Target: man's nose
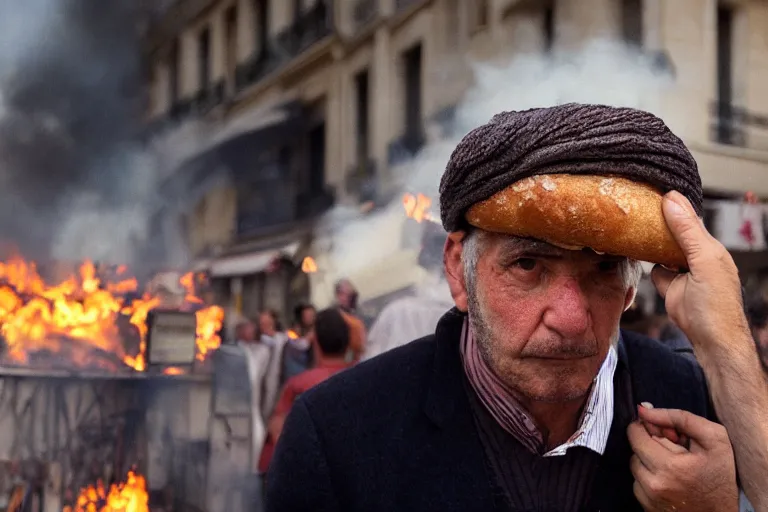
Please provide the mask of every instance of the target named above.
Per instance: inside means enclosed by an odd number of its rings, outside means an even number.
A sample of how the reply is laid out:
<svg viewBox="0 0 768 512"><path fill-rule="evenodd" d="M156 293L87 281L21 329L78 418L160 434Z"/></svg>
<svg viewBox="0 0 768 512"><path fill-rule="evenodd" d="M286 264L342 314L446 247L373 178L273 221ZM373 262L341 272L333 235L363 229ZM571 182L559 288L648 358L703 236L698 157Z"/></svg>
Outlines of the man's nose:
<svg viewBox="0 0 768 512"><path fill-rule="evenodd" d="M543 318L544 324L549 328L557 332L564 338L570 338L583 336L590 326L590 313L588 300L577 279L570 277L565 277L553 282L548 291L549 295L548 305Z"/></svg>

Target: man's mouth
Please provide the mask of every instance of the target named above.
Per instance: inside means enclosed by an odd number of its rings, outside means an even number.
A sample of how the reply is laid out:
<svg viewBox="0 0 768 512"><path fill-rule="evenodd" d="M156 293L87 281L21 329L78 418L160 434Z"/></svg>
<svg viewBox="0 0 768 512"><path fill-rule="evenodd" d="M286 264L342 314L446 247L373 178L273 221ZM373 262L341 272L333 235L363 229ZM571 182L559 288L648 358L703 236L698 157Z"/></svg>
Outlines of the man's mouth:
<svg viewBox="0 0 768 512"><path fill-rule="evenodd" d="M570 362L587 359L596 356L596 354L589 353L591 354L571 354L549 355L530 356L529 359L534 359L557 362Z"/></svg>

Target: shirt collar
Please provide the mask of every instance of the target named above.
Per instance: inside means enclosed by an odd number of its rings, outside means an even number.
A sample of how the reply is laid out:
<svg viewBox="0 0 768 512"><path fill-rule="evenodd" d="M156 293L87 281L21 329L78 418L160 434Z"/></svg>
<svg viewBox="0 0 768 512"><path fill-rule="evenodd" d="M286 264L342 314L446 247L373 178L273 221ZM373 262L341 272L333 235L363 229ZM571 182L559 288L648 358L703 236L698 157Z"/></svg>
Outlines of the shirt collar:
<svg viewBox="0 0 768 512"><path fill-rule="evenodd" d="M586 406L583 413L579 426L573 436L565 443L547 452L543 456L558 456L563 455L572 447L581 446L589 449L601 455L604 454L614 415L614 388L613 381L618 359L616 348L612 344L595 380Z"/></svg>

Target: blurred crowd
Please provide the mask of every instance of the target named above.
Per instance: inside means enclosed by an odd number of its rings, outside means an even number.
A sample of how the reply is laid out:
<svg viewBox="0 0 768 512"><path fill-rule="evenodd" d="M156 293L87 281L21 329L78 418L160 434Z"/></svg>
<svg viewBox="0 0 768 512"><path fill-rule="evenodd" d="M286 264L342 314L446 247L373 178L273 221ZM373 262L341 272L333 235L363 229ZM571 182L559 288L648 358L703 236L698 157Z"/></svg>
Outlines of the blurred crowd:
<svg viewBox="0 0 768 512"><path fill-rule="evenodd" d="M621 329L639 333L662 342L672 350L691 358L695 357L692 345L685 335L665 313L652 312L648 313L643 297L639 296L621 318ZM764 366L768 372L768 300L762 293L750 293L744 297L744 304L750 328Z"/></svg>

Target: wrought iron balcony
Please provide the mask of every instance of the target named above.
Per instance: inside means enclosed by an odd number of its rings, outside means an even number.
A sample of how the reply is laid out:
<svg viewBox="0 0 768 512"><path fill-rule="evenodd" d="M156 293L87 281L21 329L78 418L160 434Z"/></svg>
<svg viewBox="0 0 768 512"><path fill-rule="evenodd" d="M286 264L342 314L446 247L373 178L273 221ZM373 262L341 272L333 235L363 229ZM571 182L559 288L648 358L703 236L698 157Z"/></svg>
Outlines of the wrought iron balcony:
<svg viewBox="0 0 768 512"><path fill-rule="evenodd" d="M201 89L196 95L192 102L192 110L199 114L205 114L213 108L219 105L224 101L226 88L224 79L221 79L216 82L206 89Z"/></svg>
<svg viewBox="0 0 768 512"><path fill-rule="evenodd" d="M396 166L402 164L411 159L420 151L426 142L424 134L421 130L406 133L391 142L388 147L387 161L389 166Z"/></svg>
<svg viewBox="0 0 768 512"><path fill-rule="evenodd" d="M331 34L333 30L333 10L330 0L318 0L312 8L302 14L292 23L278 34L275 39L275 48L278 53L289 58L295 57L300 53L325 37Z"/></svg>
<svg viewBox="0 0 768 512"><path fill-rule="evenodd" d="M294 188L283 182L263 182L258 189L252 188L251 193L242 193L238 199L237 206L236 233L240 237L250 237L265 234L272 231L277 227L290 223L297 219L297 196Z"/></svg>
<svg viewBox="0 0 768 512"><path fill-rule="evenodd" d="M356 0L353 6L352 13L352 21L355 30L358 30L376 19L380 13L379 0Z"/></svg>
<svg viewBox="0 0 768 512"><path fill-rule="evenodd" d="M259 81L268 74L276 69L281 63L279 58L271 51L267 48L261 48L263 49L255 53L248 59L244 62L238 65L235 72L235 90L239 91L250 85Z"/></svg>
<svg viewBox="0 0 768 512"><path fill-rule="evenodd" d="M372 201L376 198L378 189L377 164L375 160L369 158L352 166L346 177L345 184L347 192L356 196L360 202Z"/></svg>
<svg viewBox="0 0 768 512"><path fill-rule="evenodd" d="M759 146L763 149L768 149L768 145L760 142L768 142L763 136L756 139L751 133L748 141L747 129L751 128L757 131L765 131L768 136L768 115L752 113L745 108L728 103L718 102L713 102L710 106L710 113L712 120L710 127L710 138L717 143L735 146Z"/></svg>
<svg viewBox="0 0 768 512"><path fill-rule="evenodd" d="M277 182L272 184L264 183L263 187L246 196L239 198L237 208L236 235L241 238L250 238L275 233L295 223L311 219L321 215L334 206L335 200L335 195L332 189L302 192L297 194L294 188L285 182Z"/></svg>
<svg viewBox="0 0 768 512"><path fill-rule="evenodd" d="M395 7L396 11L404 10L423 0L395 0Z"/></svg>

